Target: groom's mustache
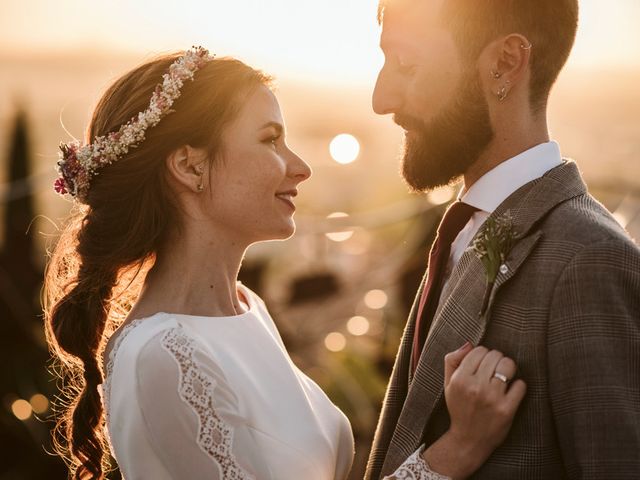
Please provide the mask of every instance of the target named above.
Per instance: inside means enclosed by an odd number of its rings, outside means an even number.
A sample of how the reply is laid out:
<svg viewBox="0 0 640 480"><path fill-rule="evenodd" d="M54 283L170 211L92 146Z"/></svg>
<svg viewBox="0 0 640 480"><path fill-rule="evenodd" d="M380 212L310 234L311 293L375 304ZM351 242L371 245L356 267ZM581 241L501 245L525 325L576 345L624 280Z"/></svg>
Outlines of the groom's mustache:
<svg viewBox="0 0 640 480"><path fill-rule="evenodd" d="M398 113L393 116L393 121L405 130L415 130L424 129L424 123L420 120L416 118L406 114Z"/></svg>

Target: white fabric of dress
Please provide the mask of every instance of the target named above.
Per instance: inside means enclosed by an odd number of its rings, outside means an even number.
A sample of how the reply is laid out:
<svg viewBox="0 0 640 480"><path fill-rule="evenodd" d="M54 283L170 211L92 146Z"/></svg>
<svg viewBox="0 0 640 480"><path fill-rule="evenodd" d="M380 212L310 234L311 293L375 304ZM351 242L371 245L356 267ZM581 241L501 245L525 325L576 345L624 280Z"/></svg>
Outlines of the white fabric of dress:
<svg viewBox="0 0 640 480"><path fill-rule="evenodd" d="M238 284L238 289L248 300L248 310L243 314L226 317L207 317L159 312L149 317L130 321L113 335L105 352L105 381L101 389L106 415L106 425L111 451L125 480L214 479L326 480L347 478L353 459L354 440L348 420L319 387L293 363L262 300L245 286Z"/></svg>

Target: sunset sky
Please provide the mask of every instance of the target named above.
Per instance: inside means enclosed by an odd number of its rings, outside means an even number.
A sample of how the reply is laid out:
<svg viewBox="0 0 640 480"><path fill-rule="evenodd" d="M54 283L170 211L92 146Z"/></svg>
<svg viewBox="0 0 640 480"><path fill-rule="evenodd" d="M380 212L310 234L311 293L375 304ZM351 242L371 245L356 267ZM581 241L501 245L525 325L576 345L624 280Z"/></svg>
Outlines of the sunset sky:
<svg viewBox="0 0 640 480"><path fill-rule="evenodd" d="M0 54L19 55L32 55L35 50L39 52L100 49L132 51L144 54L186 48L194 44L201 44L220 54L236 55L247 61L272 73L335 83L355 83L370 82L382 62L382 56L377 47L379 30L375 20L377 0L207 0L184 0L177 2L170 0L111 0L102 2L83 0L2 0L0 7ZM581 22L577 44L570 62L570 67L640 69L640 28L640 0L581 0Z"/></svg>

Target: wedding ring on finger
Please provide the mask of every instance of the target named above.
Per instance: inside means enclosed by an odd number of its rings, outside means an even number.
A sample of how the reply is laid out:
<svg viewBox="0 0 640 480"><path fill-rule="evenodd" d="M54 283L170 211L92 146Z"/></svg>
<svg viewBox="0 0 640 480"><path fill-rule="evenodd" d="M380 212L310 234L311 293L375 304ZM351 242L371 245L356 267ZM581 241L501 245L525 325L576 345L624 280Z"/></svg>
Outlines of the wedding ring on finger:
<svg viewBox="0 0 640 480"><path fill-rule="evenodd" d="M506 375L502 374L498 372L496 372L493 374L493 378L496 378L503 382L503 383L508 384L509 382L509 380Z"/></svg>

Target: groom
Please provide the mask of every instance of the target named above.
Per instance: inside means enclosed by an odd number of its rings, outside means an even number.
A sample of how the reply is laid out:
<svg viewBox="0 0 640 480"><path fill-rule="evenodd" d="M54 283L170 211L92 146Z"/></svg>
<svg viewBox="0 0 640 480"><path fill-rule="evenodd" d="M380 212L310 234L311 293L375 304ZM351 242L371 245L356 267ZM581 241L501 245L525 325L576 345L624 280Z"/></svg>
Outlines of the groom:
<svg viewBox="0 0 640 480"><path fill-rule="evenodd" d="M426 274L407 323L382 410L365 477L374 480L390 474L424 442L427 447L449 429L449 418L443 396L443 356L468 341L495 349L514 359L529 389L506 440L470 478L479 479L640 479L640 250L606 210L588 194L576 163L562 158L558 144L549 140L546 115L548 94L571 50L576 33L578 0L383 0L380 7L381 47L386 57L372 99L377 114L390 114L406 132L402 175L415 191L426 191L463 177L464 189L442 221ZM432 470L457 478L456 467L465 465L464 451L451 452L448 464L430 458Z"/></svg>

